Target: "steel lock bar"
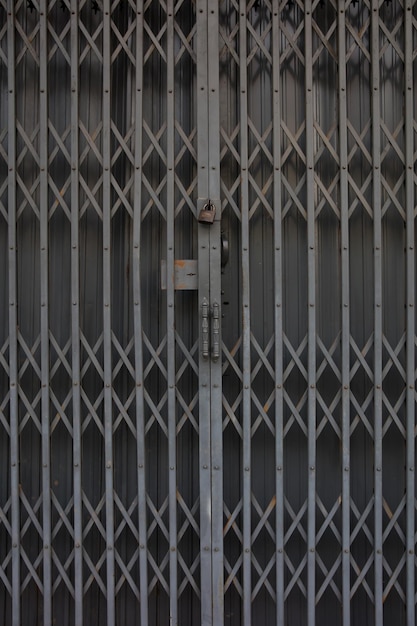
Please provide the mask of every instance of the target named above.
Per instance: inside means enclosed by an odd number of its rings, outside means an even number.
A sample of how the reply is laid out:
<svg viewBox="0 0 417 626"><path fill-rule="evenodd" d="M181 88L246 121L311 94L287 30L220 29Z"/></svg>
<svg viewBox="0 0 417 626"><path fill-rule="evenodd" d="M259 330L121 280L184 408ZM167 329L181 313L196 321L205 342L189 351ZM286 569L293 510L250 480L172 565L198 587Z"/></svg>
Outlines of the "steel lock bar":
<svg viewBox="0 0 417 626"><path fill-rule="evenodd" d="M211 344L211 353L213 361L217 361L220 355L220 306L216 301L211 308L210 308L207 298L203 298L201 308L201 336L202 356L205 360L209 357L210 351L210 342ZM210 335L210 329L211 331L211 338Z"/></svg>
<svg viewBox="0 0 417 626"><path fill-rule="evenodd" d="M220 333L219 304L215 302L212 309L212 358L215 362L219 358L220 354Z"/></svg>
<svg viewBox="0 0 417 626"><path fill-rule="evenodd" d="M202 302L202 307L201 305L202 313L202 323L201 327L202 347L202 354L203 358L207 359L209 355L209 302L205 297Z"/></svg>

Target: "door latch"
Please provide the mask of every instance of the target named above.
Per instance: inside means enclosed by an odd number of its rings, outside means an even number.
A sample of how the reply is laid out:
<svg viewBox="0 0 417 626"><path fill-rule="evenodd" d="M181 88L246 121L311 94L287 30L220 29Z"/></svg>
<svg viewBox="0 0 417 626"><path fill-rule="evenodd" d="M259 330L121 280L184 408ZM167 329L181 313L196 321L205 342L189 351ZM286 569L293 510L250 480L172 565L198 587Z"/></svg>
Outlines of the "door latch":
<svg viewBox="0 0 417 626"><path fill-rule="evenodd" d="M210 308L207 298L203 298L201 306L201 342L202 358L207 359L210 354L210 343L211 345L211 355L213 361L217 361L220 355L220 307L218 303L214 302L212 307Z"/></svg>

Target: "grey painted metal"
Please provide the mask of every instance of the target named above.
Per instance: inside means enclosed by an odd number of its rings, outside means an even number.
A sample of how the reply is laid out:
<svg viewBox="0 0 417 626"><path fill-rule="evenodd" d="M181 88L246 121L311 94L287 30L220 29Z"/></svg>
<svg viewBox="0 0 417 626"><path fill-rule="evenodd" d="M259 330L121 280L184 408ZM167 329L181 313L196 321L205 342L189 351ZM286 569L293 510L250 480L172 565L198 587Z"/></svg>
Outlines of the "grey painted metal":
<svg viewBox="0 0 417 626"><path fill-rule="evenodd" d="M209 271L210 275L210 301L213 313L212 327L216 326L215 315L221 320L221 226L220 157L219 65L217 61L219 48L218 23L219 25L218 4L207 1L207 46L206 61L208 65L207 83L208 115L208 164L209 168L208 189L209 199L216 207L216 214L214 222L209 231L210 243ZM213 623L222 626L224 622L224 560L223 531L224 525L223 492L224 470L223 445L222 365L220 357L221 349L216 347L213 341L211 359L211 396L210 400L211 410L211 475L212 493L211 497L212 509L212 589ZM222 344L221 324L219 322L217 336L218 347ZM217 339L212 334L212 340ZM211 62L215 57L216 63Z"/></svg>
<svg viewBox="0 0 417 626"><path fill-rule="evenodd" d="M340 147L339 151L340 179L341 264L342 338L342 366L341 370L342 398L342 453L341 457L342 471L342 595L343 625L350 626L351 622L350 601L350 507L350 354L350 298L349 290L350 286L349 265L349 200L348 175L347 109L346 65L345 60L346 50L345 1L339 0L338 5L338 46L339 94L339 135Z"/></svg>
<svg viewBox="0 0 417 626"><path fill-rule="evenodd" d="M275 487L276 493L276 625L281 626L285 625L284 600L285 583L284 576L284 480L283 472L284 462L283 417L283 310L282 223L281 136L281 101L280 58L279 0L274 0L272 6L272 51L274 62L272 66L273 78L273 143L274 173L273 194L274 222L274 261L275 309L274 314L275 358L275 450L276 476Z"/></svg>
<svg viewBox="0 0 417 626"><path fill-rule="evenodd" d="M167 250L167 321L167 342L168 354L167 358L168 434L169 492L169 532L170 554L169 563L170 583L170 621L173 626L177 626L178 620L178 602L177 520L177 463L176 448L177 444L176 433L176 373L175 350L175 306L174 261L175 255L174 246L175 208L175 157L174 134L175 123L174 92L175 88L174 65L174 0L167 0L167 41L166 45L167 63L167 179L166 183L167 189L167 238L166 242Z"/></svg>
<svg viewBox="0 0 417 626"><path fill-rule="evenodd" d="M371 64L372 76L371 80L372 96L372 190L374 261L374 370L373 374L374 390L374 424L373 428L374 450L374 564L375 586L374 593L375 615L375 626L383 624L383 575L382 500L382 393L382 252L381 178L380 174L381 162L381 132L380 125L381 121L380 100L380 39L379 0L371 0Z"/></svg>
<svg viewBox="0 0 417 626"><path fill-rule="evenodd" d="M145 626L149 623L148 596L147 531L146 476L145 417L143 363L143 342L141 278L142 274L141 254L140 254L142 231L142 169L143 135L142 123L143 113L143 48L144 26L143 9L141 0L137 0L136 7L136 54L135 97L135 154L133 236L133 287L134 309L135 363L136 403L137 488L138 514L139 577L140 595L140 624Z"/></svg>
<svg viewBox="0 0 417 626"><path fill-rule="evenodd" d="M75 606L74 617L76 625L83 626L83 532L82 509L82 461L81 386L80 339L80 281L79 258L80 251L79 232L79 69L78 4L76 0L71 0L71 7L71 304L72 375L73 447L74 519L74 599Z"/></svg>
<svg viewBox="0 0 417 626"><path fill-rule="evenodd" d="M308 377L308 405L307 409L308 451L308 517L307 540L307 621L309 626L315 626L316 573L316 418L316 274L315 207L314 126L313 91L312 4L311 0L306 0L304 7L305 51L305 91L306 113L306 196L308 263L308 361L307 367Z"/></svg>
<svg viewBox="0 0 417 626"><path fill-rule="evenodd" d="M407 555L406 576L406 604L407 626L414 626L416 617L415 604L415 451L415 317L415 211L414 158L414 134L413 130L414 100L415 95L413 71L413 25L412 14L413 4L412 0L405 0L404 7L405 57L404 61L405 95L405 164L406 242L406 273L406 306L407 310L406 329L406 344L407 348L406 363L406 457L406 511L407 515L406 532L406 551Z"/></svg>
<svg viewBox="0 0 417 626"><path fill-rule="evenodd" d="M199 354L199 431L200 541L201 587L201 626L210 626L213 622L212 545L212 499L211 426L211 364L208 359L209 353L208 337L209 330L207 327L207 338L202 330ZM209 198L209 152L208 99L207 95L208 83L208 74L207 51L208 41L207 18L208 11L207 0L198 0L196 4L197 46L197 109L198 197L197 212L201 210ZM205 306L209 310L210 288L210 227L198 223L198 263L200 270L198 274L198 302L200 310L198 314L202 316L201 324L204 324Z"/></svg>
<svg viewBox="0 0 417 626"><path fill-rule="evenodd" d="M242 425L243 433L242 468L242 499L243 515L242 554L243 566L243 599L242 606L244 626L252 625L251 590L251 459L251 325L250 302L249 215L248 144L248 127L245 122L248 118L248 88L247 65L247 8L245 0L241 0L239 4L240 64L239 63L240 110L241 122L240 131L241 207L241 288L242 344L243 348L242 369Z"/></svg>
<svg viewBox="0 0 417 626"><path fill-rule="evenodd" d="M103 350L104 414L104 446L105 480L106 542L106 584L107 626L114 626L115 622L115 550L114 527L114 479L113 425L112 354L112 326L111 297L112 293L111 270L111 228L112 166L111 141L111 19L110 15L111 5L110 0L103 0L103 30L102 101L103 105L102 114L103 133L102 146L102 175L103 211L102 216L103 240Z"/></svg>
<svg viewBox="0 0 417 626"><path fill-rule="evenodd" d="M10 404L10 474L11 512L12 572L12 626L20 626L21 620L21 603L20 529L19 474L19 432L18 399L17 320L17 273L16 194L16 92L15 69L15 25L14 4L13 0L8 0L7 7L7 12L8 94L8 233L8 250L9 324L9 382Z"/></svg>
<svg viewBox="0 0 417 626"><path fill-rule="evenodd" d="M48 235L49 215L48 180L48 87L47 66L48 52L47 47L48 35L48 5L47 0L41 0L39 15L39 30L40 34L39 53L39 163L40 169L39 178L40 250L40 270L41 324L40 328L41 336L41 396L42 460L42 530L43 552L43 624L47 626L52 623L52 540L51 517L51 493L50 406L49 373L49 275L48 267L49 263L49 239Z"/></svg>

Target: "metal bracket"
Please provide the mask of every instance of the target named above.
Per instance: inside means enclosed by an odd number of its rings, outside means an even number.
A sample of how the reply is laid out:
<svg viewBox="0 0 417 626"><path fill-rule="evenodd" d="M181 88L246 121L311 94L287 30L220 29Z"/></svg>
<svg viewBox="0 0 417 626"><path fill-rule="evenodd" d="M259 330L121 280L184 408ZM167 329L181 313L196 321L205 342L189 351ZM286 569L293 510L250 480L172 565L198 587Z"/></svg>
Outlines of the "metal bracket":
<svg viewBox="0 0 417 626"><path fill-rule="evenodd" d="M175 290L198 290L198 261L186 259L182 260L174 260L174 286ZM167 290L167 264L165 260L161 260L160 272L161 276L161 290Z"/></svg>

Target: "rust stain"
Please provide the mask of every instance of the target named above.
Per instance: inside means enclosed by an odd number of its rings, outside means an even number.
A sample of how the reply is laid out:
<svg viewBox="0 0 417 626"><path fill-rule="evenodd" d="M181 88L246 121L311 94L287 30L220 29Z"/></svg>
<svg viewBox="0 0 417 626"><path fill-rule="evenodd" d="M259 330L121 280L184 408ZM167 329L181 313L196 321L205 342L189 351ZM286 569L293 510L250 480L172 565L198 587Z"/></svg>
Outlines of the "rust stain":
<svg viewBox="0 0 417 626"><path fill-rule="evenodd" d="M185 267L186 262L184 261L186 260L175 260L175 266L182 268Z"/></svg>

